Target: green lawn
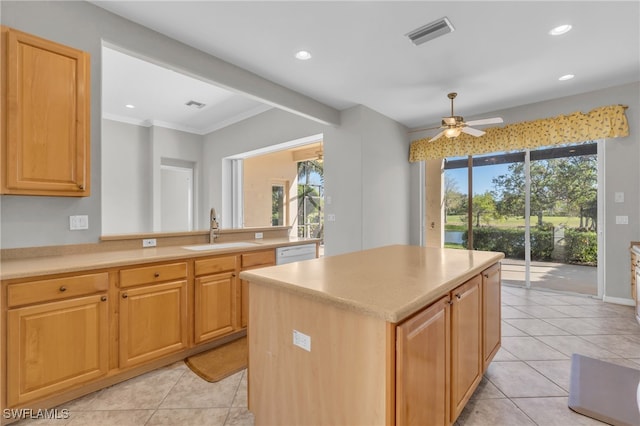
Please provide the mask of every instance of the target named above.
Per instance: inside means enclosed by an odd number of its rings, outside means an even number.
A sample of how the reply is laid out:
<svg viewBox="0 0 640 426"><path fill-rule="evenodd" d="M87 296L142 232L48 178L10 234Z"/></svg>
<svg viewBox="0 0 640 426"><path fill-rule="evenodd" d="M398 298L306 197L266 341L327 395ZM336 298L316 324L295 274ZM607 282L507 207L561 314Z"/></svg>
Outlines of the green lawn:
<svg viewBox="0 0 640 426"><path fill-rule="evenodd" d="M563 224L568 227L575 228L580 225L580 221L578 217L557 216L547 216L542 218L544 223L551 223L555 226ZM504 219L493 219L488 223L482 222L483 226L488 225L498 227L524 227L524 218L520 217L511 217ZM466 230L468 227L463 215L448 215L445 228L447 230ZM537 216L532 216L530 220L534 227L537 223Z"/></svg>

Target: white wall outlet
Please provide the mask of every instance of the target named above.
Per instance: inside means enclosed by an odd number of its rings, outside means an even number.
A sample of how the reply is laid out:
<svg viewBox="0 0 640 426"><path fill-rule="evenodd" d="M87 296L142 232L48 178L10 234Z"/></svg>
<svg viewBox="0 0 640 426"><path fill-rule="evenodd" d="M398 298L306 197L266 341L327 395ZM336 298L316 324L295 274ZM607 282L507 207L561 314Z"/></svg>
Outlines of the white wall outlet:
<svg viewBox="0 0 640 426"><path fill-rule="evenodd" d="M331 205L332 203L332 197L330 196L326 196L325 199L325 201L327 205Z"/></svg>
<svg viewBox="0 0 640 426"><path fill-rule="evenodd" d="M69 229L72 230L85 230L89 228L88 221L88 216L86 215L72 215L74 216L69 216Z"/></svg>
<svg viewBox="0 0 640 426"><path fill-rule="evenodd" d="M294 329L293 332L293 344L305 350L310 352L311 350L311 338L310 336L298 331Z"/></svg>
<svg viewBox="0 0 640 426"><path fill-rule="evenodd" d="M143 239L142 244L143 247L156 247L156 239L154 238L152 239Z"/></svg>
<svg viewBox="0 0 640 426"><path fill-rule="evenodd" d="M336 221L336 215L334 214L327 214L327 221L334 222Z"/></svg>
<svg viewBox="0 0 640 426"><path fill-rule="evenodd" d="M623 203L624 201L624 192L615 192L614 197L614 202L617 203Z"/></svg>
<svg viewBox="0 0 640 426"><path fill-rule="evenodd" d="M256 232L255 235L255 239L262 239L263 237L263 232Z"/></svg>
<svg viewBox="0 0 640 426"><path fill-rule="evenodd" d="M616 224L628 224L628 216L616 216Z"/></svg>

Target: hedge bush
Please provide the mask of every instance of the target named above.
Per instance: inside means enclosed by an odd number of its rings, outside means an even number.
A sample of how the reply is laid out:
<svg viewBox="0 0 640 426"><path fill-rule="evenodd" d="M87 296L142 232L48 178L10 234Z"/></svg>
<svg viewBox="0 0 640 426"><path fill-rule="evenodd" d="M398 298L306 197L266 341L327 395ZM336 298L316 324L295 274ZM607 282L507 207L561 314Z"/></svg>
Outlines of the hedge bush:
<svg viewBox="0 0 640 426"><path fill-rule="evenodd" d="M507 258L524 259L525 253L525 229L516 228L478 227L473 229L473 234L474 248L477 250L494 251L503 252ZM532 260L550 260L553 249L553 231L547 227L531 228L531 256ZM464 247L468 246L468 231L465 231L462 238Z"/></svg>
<svg viewBox="0 0 640 426"><path fill-rule="evenodd" d="M589 231L578 229L565 229L565 261L568 263L572 263L590 265L597 265L597 232Z"/></svg>

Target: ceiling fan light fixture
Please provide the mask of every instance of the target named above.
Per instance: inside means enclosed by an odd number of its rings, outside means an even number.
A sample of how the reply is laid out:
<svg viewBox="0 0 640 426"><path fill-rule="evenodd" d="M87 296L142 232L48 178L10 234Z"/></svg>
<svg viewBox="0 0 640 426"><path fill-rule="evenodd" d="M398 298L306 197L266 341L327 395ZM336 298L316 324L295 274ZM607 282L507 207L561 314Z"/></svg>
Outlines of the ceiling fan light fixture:
<svg viewBox="0 0 640 426"><path fill-rule="evenodd" d="M461 129L457 127L453 127L446 129L444 132L444 136L446 136L448 138L454 138L459 136L461 132Z"/></svg>
<svg viewBox="0 0 640 426"><path fill-rule="evenodd" d="M405 34L410 40L416 46L446 34L453 32L455 29L447 17L444 17L440 19L429 23L406 34Z"/></svg>

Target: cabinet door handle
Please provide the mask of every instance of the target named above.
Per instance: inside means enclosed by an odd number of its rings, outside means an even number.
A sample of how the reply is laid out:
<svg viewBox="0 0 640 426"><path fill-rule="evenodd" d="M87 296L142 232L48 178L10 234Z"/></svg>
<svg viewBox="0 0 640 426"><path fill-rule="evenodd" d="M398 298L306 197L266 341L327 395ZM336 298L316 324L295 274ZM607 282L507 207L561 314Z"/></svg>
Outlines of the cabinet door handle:
<svg viewBox="0 0 640 426"><path fill-rule="evenodd" d="M78 184L78 188L81 190L84 190L85 188L83 184Z"/></svg>
<svg viewBox="0 0 640 426"><path fill-rule="evenodd" d="M236 277L236 274L234 273L233 272L231 276L233 277Z"/></svg>
<svg viewBox="0 0 640 426"><path fill-rule="evenodd" d="M123 293L122 296L123 300L124 299L128 298L128 294L127 293Z"/></svg>
<svg viewBox="0 0 640 426"><path fill-rule="evenodd" d="M452 305L453 305L454 301L453 300L449 300L448 299L447 304Z"/></svg>
<svg viewBox="0 0 640 426"><path fill-rule="evenodd" d="M64 292L68 289L64 286L61 286L59 289L60 292Z"/></svg>
<svg viewBox="0 0 640 426"><path fill-rule="evenodd" d="M461 299L461 295L459 294L457 294L455 295L458 300Z"/></svg>
<svg viewBox="0 0 640 426"><path fill-rule="evenodd" d="M156 278L160 277L160 273L156 272L154 274L155 279Z"/></svg>
<svg viewBox="0 0 640 426"><path fill-rule="evenodd" d="M102 296L101 299L102 302L107 301L107 296Z"/></svg>

